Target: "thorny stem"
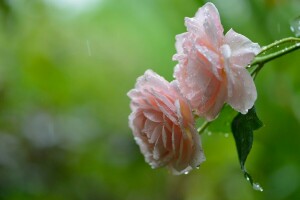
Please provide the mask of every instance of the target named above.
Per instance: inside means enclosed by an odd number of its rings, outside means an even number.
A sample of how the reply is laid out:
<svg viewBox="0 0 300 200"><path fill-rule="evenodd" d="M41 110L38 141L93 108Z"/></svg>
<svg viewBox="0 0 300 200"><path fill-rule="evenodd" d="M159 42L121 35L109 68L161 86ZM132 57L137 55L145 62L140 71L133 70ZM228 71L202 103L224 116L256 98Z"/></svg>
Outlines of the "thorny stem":
<svg viewBox="0 0 300 200"><path fill-rule="evenodd" d="M294 51L298 49L300 49L300 38L288 37L290 38L286 38L276 41L269 45L262 47L262 50L248 67L249 68L256 67L251 73L251 77L252 75L254 80L255 79L260 70L263 68L264 64L270 61L289 53ZM264 56L261 54L263 54L270 50L274 48L280 47L278 46L289 42L295 42L295 44L291 46L282 49L273 53L268 54ZM201 135L211 122L205 121L202 125L197 131Z"/></svg>

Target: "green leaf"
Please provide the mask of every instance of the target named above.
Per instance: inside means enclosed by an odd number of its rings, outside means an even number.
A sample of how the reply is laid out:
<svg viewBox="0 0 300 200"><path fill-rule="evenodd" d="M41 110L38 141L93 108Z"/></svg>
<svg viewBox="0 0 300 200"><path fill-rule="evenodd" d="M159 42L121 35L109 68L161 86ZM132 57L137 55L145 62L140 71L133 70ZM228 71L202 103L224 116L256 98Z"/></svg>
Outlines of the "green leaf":
<svg viewBox="0 0 300 200"><path fill-rule="evenodd" d="M256 183L254 183L252 178L245 168L245 164L247 157L251 150L253 142L253 131L259 129L263 124L259 119L256 114L255 107L253 106L248 112L248 113L244 115L240 113L234 118L231 125L232 133L233 133L237 149L239 159L241 167L242 170L246 179L250 182L254 189L262 191L262 188Z"/></svg>

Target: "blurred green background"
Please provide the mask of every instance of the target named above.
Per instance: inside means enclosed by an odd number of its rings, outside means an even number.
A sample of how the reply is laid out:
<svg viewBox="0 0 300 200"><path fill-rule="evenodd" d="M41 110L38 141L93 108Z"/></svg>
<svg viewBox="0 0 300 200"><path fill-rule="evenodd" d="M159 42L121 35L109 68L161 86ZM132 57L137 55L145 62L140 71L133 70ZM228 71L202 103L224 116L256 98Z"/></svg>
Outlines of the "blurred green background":
<svg viewBox="0 0 300 200"><path fill-rule="evenodd" d="M255 192L244 178L240 170L233 138L228 131L229 123L219 123L216 131L212 128L202 136L202 140L207 160L200 168L187 175L173 176L165 169L152 170L143 157L133 139L131 131L128 127L129 100L126 94L134 85L137 77L143 74L146 69L150 68L170 80L176 63L171 60L174 50L175 34L185 32L184 16L192 17L205 2L200 0L23 0L0 0L0 199L10 200L27 199L49 199L151 200L155 199L178 200L263 200L300 199L300 52L295 52L267 64L256 79L258 93L257 112L265 126L255 133L253 149L246 163L248 170L263 187L265 192ZM231 28L263 46L284 37L292 36L289 25L290 21L300 14L300 2L296 0L213 0L219 10L225 31Z"/></svg>

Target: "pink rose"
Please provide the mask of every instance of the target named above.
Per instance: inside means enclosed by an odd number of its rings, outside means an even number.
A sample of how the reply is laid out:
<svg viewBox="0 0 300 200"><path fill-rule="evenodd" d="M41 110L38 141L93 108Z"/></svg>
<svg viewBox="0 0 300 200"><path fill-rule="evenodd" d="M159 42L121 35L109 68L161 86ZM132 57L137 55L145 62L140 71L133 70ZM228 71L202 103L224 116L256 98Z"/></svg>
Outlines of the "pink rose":
<svg viewBox="0 0 300 200"><path fill-rule="evenodd" d="M138 78L134 89L128 92L128 96L132 99L130 105L132 112L129 117L129 125L133 132L136 141L145 157L145 160L154 168L168 166L174 174L179 174L184 173L200 165L205 159L202 149L199 135L194 127L194 118L187 100L180 94L176 81L169 83L162 77L150 70L147 70L144 75Z"/></svg>
<svg viewBox="0 0 300 200"><path fill-rule="evenodd" d="M253 106L257 96L256 88L252 78L245 67L252 61L254 57L260 50L259 44L252 42L244 36L233 31L231 28L224 37L223 32L223 28L221 24L219 14L217 8L211 3L207 3L199 9L194 18L186 18L185 22L188 32L176 36L176 44L177 54L172 58L180 63L175 67L174 77L178 80L180 89L184 96L188 99L198 115L204 117L210 121L216 118L225 102L232 106L236 110L244 114Z"/></svg>

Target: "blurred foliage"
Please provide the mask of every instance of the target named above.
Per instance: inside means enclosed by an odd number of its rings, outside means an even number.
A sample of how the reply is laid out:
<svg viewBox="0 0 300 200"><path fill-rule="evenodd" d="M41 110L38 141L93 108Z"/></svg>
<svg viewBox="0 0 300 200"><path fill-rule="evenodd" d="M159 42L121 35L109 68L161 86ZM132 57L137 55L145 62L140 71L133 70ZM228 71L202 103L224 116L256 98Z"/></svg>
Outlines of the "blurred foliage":
<svg viewBox="0 0 300 200"><path fill-rule="evenodd" d="M171 81L174 63L171 59L174 52L175 35L186 31L183 22L185 16L192 16L205 1L193 0L93 0L85 1L51 0L38 1L30 0L0 0L0 190L0 199L10 200L21 199L144 199L173 199L237 200L268 199L279 200L300 198L300 162L299 158L300 124L300 52L296 52L267 64L256 80L258 92L257 113L266 126L254 133L254 145L247 162L248 169L264 188L264 193L253 191L240 173L237 154L232 135L227 133L229 123L221 120L211 128L219 131L207 132L202 136L202 140L207 160L199 169L183 176L172 176L164 169L152 170L144 161L128 127L129 101L126 94L134 85L136 79L149 67ZM214 0L213 2L218 7L225 30L232 28L262 45L266 45L277 39L290 36L289 21L298 16L300 4L298 0L229 0L225 2L221 0ZM75 2L86 2L81 5Z"/></svg>

